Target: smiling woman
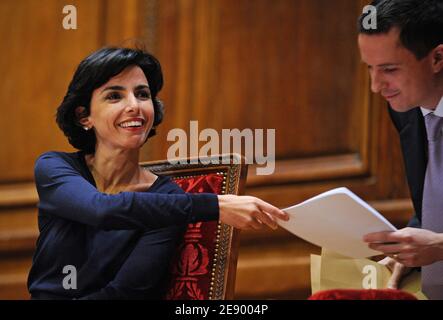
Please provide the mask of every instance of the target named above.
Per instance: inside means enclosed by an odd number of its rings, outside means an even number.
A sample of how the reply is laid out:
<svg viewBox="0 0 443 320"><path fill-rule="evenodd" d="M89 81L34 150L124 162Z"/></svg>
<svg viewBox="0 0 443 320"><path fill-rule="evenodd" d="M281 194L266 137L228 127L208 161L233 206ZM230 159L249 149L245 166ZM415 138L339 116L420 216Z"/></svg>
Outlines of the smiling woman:
<svg viewBox="0 0 443 320"><path fill-rule="evenodd" d="M155 127L161 123L163 116L163 107L157 96L163 84L161 68L156 58L144 51L125 48L104 48L92 54L81 62L57 111L57 123L73 146L80 151L72 153L60 152L48 152L40 156L35 163L35 178L39 199L39 210L38 221L40 234L28 279L28 287L33 299L158 299L164 296L162 289L174 250L187 224L199 221L219 220L238 228L261 228L264 224L276 229L276 219L289 219L284 212L258 198L247 196L201 194L187 194L167 177L157 176L139 166L139 150L148 139L155 134ZM72 273L65 276L66 266Z"/></svg>

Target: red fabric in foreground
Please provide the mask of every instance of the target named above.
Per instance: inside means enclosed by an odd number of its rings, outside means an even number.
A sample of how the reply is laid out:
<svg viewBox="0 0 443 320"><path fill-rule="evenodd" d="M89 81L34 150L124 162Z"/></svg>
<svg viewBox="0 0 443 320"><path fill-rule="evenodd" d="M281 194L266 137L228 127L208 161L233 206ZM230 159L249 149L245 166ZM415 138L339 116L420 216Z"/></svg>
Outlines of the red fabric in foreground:
<svg viewBox="0 0 443 320"><path fill-rule="evenodd" d="M174 258L172 266L172 277L170 285L167 291L166 299L171 300L198 300L209 299L209 291L211 278L212 264L214 258L218 221L189 224L183 240L179 247L177 256ZM174 180L185 192L194 193L207 193L222 194L223 178L221 174L212 173L206 175L187 178L179 178Z"/></svg>
<svg viewBox="0 0 443 320"><path fill-rule="evenodd" d="M318 291L307 299L310 300L417 300L417 298L411 294L407 292L399 290L389 289L347 289L335 289L331 290Z"/></svg>

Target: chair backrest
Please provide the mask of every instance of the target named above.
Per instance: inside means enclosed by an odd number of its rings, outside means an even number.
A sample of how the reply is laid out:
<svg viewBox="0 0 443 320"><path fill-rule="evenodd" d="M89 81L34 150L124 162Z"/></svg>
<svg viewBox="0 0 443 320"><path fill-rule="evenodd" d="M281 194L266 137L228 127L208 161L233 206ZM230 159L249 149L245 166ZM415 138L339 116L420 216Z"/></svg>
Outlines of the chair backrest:
<svg viewBox="0 0 443 320"><path fill-rule="evenodd" d="M182 243L179 245L177 254L173 261L171 273L171 281L166 291L167 293L166 299L175 300L208 300L233 299L234 293L239 241L239 230L217 221L189 224ZM142 162L141 166L148 169L155 174L168 176L186 192L193 193L242 194L246 180L247 172L247 166L243 158L237 154L225 154L201 158L191 158L174 161L172 164L168 161Z"/></svg>

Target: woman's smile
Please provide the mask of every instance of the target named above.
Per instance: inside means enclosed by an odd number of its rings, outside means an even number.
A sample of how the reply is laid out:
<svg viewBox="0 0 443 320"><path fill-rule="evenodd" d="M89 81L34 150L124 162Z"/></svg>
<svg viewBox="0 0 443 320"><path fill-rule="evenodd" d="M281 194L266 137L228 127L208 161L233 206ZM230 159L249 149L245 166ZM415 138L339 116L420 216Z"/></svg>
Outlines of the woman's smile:
<svg viewBox="0 0 443 320"><path fill-rule="evenodd" d="M128 119L118 124L118 128L119 127L124 130L131 131L129 132L134 132L143 131L145 128L146 121L144 119L140 118L130 118L132 119Z"/></svg>

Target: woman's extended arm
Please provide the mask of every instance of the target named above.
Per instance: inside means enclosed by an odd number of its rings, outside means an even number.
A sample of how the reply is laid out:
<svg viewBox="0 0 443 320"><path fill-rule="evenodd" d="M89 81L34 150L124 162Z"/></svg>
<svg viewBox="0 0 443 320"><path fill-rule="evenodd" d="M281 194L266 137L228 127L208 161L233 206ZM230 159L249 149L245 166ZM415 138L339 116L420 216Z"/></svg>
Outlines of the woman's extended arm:
<svg viewBox="0 0 443 320"><path fill-rule="evenodd" d="M37 160L35 166L35 178L40 201L38 207L46 213L74 221L108 230L113 229L133 229L137 228L148 229L160 228L173 225L180 225L197 221L218 220L219 211L217 195L211 194L163 194L144 192L122 192L118 194L109 194L101 193L65 160L53 153L46 153Z"/></svg>
<svg viewBox="0 0 443 320"><path fill-rule="evenodd" d="M53 153L46 153L36 161L35 170L35 178L40 201L38 207L46 213L74 221L108 230L115 229L153 229L202 221L219 220L240 229L259 229L265 224L272 228L277 228L276 219L289 220L288 215L281 210L257 198L249 196L218 195L206 193L192 194L188 193L178 194L163 194L143 192L122 192L118 194L109 194L101 193L65 160Z"/></svg>

